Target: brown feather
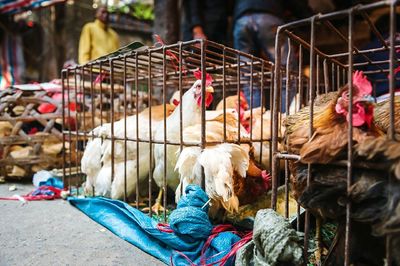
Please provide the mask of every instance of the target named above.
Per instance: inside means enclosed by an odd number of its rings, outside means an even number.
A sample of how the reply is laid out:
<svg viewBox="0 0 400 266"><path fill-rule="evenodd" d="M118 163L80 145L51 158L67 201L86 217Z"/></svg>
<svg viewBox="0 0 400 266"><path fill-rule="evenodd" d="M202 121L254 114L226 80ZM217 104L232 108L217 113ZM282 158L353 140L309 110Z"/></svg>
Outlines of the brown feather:
<svg viewBox="0 0 400 266"><path fill-rule="evenodd" d="M374 113L374 120L377 125L386 133L387 133L390 127L390 116L389 118L390 110L390 104L389 99L384 101L377 104L376 105ZM395 133L399 135L400 135L400 96L398 96L394 98L394 102L395 110L394 108L395 116Z"/></svg>
<svg viewBox="0 0 400 266"><path fill-rule="evenodd" d="M293 153L297 151L300 156L303 163L320 163L325 164L337 159L347 147L348 143L347 133L348 135L348 124L346 120L342 115L338 115L335 110L335 106L339 95L341 95L349 87L346 85L333 97L331 93L327 98L332 100L328 103L323 100L318 101L323 105L315 107L313 122L314 133L308 141L309 129L309 124L303 120L309 121L309 116L303 111L302 115L307 119L295 119L298 121L293 124L290 130L288 128L289 138L289 145ZM382 132L373 123L371 128L366 130L363 128L353 127L353 140L356 142L361 142L368 136L381 136Z"/></svg>
<svg viewBox="0 0 400 266"><path fill-rule="evenodd" d="M359 142L355 147L355 151L356 155L366 160L370 160L376 163L379 163L385 165L391 170L398 179L400 179L400 142L393 140L388 139L386 136L375 138L377 137L370 137L366 138L363 142Z"/></svg>
<svg viewBox="0 0 400 266"><path fill-rule="evenodd" d="M266 194L268 190L269 184L266 184L266 180L263 179L262 174L262 170L256 161L254 155L254 147L250 146L249 153L249 166L246 172L246 177L241 177L235 170L233 177L234 191L239 200L240 205L243 205L253 203L259 201L259 197ZM247 145L246 143L242 145Z"/></svg>
<svg viewBox="0 0 400 266"><path fill-rule="evenodd" d="M350 201L352 205L352 221L358 221L366 225L368 230L362 229L357 236L370 236L370 226L380 237L388 232L400 232L399 220L400 214L400 198L398 194L400 186L399 180L387 178L386 172L373 168L364 169L353 166L352 183L349 196L347 185L347 166L323 165L339 159L346 159L348 143L348 123L342 115L336 114L335 108L337 97L327 105L314 107L313 134L309 139L309 110L303 110L288 118L287 141L289 145L289 151L300 155L301 162L289 161L289 168L291 172L290 182L293 195L300 204L315 214L324 218L331 218L342 222L346 212L346 203ZM380 128L373 123L369 129L367 126L353 127L353 133L352 138L355 145L353 147L355 154L354 160L363 162L368 160L373 163L380 163L384 165L384 170L391 169L395 176L400 179L400 142L387 139L382 131L387 131L389 127L388 104L383 103L375 108L374 118ZM379 266L382 262L383 252L379 254L374 254L377 245L384 243L382 238L379 243L366 247L360 254L373 255ZM363 259L352 251L351 258L355 265ZM400 100L398 106L396 102L396 119L400 119ZM311 172L312 177L308 185L309 169L307 163L312 163ZM393 248L392 253L400 258L400 252ZM400 236L392 238L399 243ZM364 240L357 241L358 247ZM369 264L374 265L370 260L366 260ZM379 227L383 228L381 232L377 231ZM341 91L336 95L342 95ZM396 131L398 121L396 120Z"/></svg>
<svg viewBox="0 0 400 266"><path fill-rule="evenodd" d="M246 100L241 94L240 97L240 102L237 100L239 99L237 95L233 95L225 98L226 109L231 108L235 109L240 105L237 103L241 103L246 101ZM222 110L223 108L223 99L217 104L216 109L217 110Z"/></svg>
<svg viewBox="0 0 400 266"><path fill-rule="evenodd" d="M152 120L159 121L164 119L164 105L157 105L151 107L152 114L151 117ZM176 107L175 105L167 104L166 105L166 117L167 117L174 111ZM149 116L149 107L148 107L138 114L143 117L148 118Z"/></svg>

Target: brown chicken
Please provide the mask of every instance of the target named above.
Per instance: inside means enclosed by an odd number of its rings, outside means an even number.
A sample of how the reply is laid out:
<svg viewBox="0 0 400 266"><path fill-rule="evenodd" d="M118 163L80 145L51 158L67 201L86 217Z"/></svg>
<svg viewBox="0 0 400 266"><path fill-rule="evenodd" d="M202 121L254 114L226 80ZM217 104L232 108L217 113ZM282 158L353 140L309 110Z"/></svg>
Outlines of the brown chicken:
<svg viewBox="0 0 400 266"><path fill-rule="evenodd" d="M309 107L305 108L294 114L289 116L286 120L286 138L287 148L290 153L299 154L301 158L301 163L313 163L326 164L336 160L345 159L348 141L347 135L348 129L348 115L346 111L349 103L348 96L349 88L347 84L338 92L334 98L332 97L334 93L327 94L326 98L331 99L327 101L322 98L318 100L321 105L314 106L314 117L313 121L314 133L309 140ZM371 136L377 137L383 134L373 123L373 106L369 99L372 87L368 80L367 81L361 73L357 72L353 78L353 140L355 143L362 142L366 137ZM296 166L300 164L290 161L289 166L293 177L292 184L295 198L302 194L306 183L296 181Z"/></svg>
<svg viewBox="0 0 400 266"><path fill-rule="evenodd" d="M390 231L398 235L392 238L393 243L399 243L400 223L400 182L396 180L389 180L386 173L380 170L375 166L367 163L376 163L376 158L390 158L395 161L400 155L400 146L395 142L387 141L382 132L375 124L373 118L373 107L368 97L372 89L370 83L363 77L362 73L356 72L353 77L353 136L355 156L350 196L347 195L347 167L325 164L346 158L347 147L348 115L346 111L349 103L347 95L349 86L342 88L335 99L324 105L315 107L314 125L314 134L308 141L308 124L304 122L308 112L302 111L296 116L297 122L290 118L288 120L290 126L287 130L289 150L300 154L301 158L300 162L290 163L290 169L292 174L291 183L295 197L302 206L308 209L318 217L334 219L340 224L333 244L324 265L343 265L344 237L346 203L351 202L352 235L350 243L351 251L350 263L357 265L382 265L384 254L384 235ZM307 187L308 165L304 163L312 163L311 172L311 182ZM399 264L400 252L393 250L392 255ZM302 114L304 118L300 119Z"/></svg>
<svg viewBox="0 0 400 266"><path fill-rule="evenodd" d="M248 109L249 107L248 103L246 99L246 98L242 92L240 92L239 99L239 105L238 102L238 96L236 95L229 96L225 98L226 109L231 108L238 110L239 108L243 110L244 111ZM223 108L223 100L222 100L217 104L216 109L217 110L222 110Z"/></svg>
<svg viewBox="0 0 400 266"><path fill-rule="evenodd" d="M249 166L246 173L246 177L244 178L240 176L236 173L233 177L234 190L239 200L240 205L250 204L257 201L259 197L264 195L268 192L271 187L271 176L264 169L263 171L256 161L254 155L254 148L250 146L249 157Z"/></svg>
<svg viewBox="0 0 400 266"><path fill-rule="evenodd" d="M238 113L240 122L243 127L245 128L248 133L250 129L249 127L250 125L249 121L250 110L248 110L249 106L245 96L242 91L241 93L240 91L239 97L236 95L229 96L225 98L225 106L226 110L234 110ZM222 99L217 105L215 110L218 111L222 111L224 107L224 99ZM253 112L257 109L253 108Z"/></svg>
<svg viewBox="0 0 400 266"><path fill-rule="evenodd" d="M151 115L151 119L153 119L157 121L163 120L164 118L164 105L155 105L157 106L152 106L151 109L152 114ZM169 117L172 113L175 110L176 106L171 104L165 104L166 108L166 117ZM140 113L141 117L149 117L150 108L148 107L141 112Z"/></svg>
<svg viewBox="0 0 400 266"><path fill-rule="evenodd" d="M374 120L377 126L378 126L386 133L388 132L390 124L390 120L389 116L390 108L389 101L388 99L376 104L375 112L374 113ZM394 99L395 124L395 128L396 138L400 140L400 96L396 96Z"/></svg>
<svg viewBox="0 0 400 266"><path fill-rule="evenodd" d="M347 147L348 141L347 137L349 116L347 110L349 103L348 94L350 89L346 84L338 93L335 99L324 105L315 108L313 123L314 132L310 140L308 139L309 133L309 116L308 112L302 112L296 116L296 122L287 128L288 144L291 152L299 154L303 163L320 163L324 164L339 159ZM368 136L380 136L383 134L379 128L377 128L373 122L373 110L372 99L370 95L372 87L368 80L359 71L353 77L353 116L353 140L356 142L361 142Z"/></svg>
<svg viewBox="0 0 400 266"><path fill-rule="evenodd" d="M314 164L311 169L312 180L308 188L306 185L308 166L300 163L297 166L296 181L303 186L297 192L298 202L314 214L325 219L335 219L339 225L333 245L324 265L343 265L345 217L346 211L346 203L351 201L351 221L352 225L351 234L351 260L354 265L383 265L385 242L383 237L392 232L392 255L396 262L400 263L400 251L396 248L400 242L400 184L399 180L387 178L387 173L381 170L353 167L353 184L350 188L350 195L347 197L347 167L341 166L330 166Z"/></svg>
<svg viewBox="0 0 400 266"><path fill-rule="evenodd" d="M383 101L377 104L374 114L374 121L386 135L378 138L370 137L355 146L355 150L356 156L360 157L360 160L367 160L372 161L377 164L382 168L386 169L390 169L397 178L400 179L400 142L397 141L400 140L400 97L398 96L394 98L394 111L395 115L394 120L395 140L389 139L387 135L390 128L389 108L390 104L389 99Z"/></svg>

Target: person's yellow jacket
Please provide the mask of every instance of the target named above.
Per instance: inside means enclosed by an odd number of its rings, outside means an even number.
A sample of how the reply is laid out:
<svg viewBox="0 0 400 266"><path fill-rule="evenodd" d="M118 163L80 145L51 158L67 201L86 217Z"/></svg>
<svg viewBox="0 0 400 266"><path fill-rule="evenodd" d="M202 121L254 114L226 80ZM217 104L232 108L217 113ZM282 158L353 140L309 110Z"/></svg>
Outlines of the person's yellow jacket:
<svg viewBox="0 0 400 266"><path fill-rule="evenodd" d="M97 19L93 22L87 23L83 28L81 34L79 44L79 59L78 57L79 64L83 64L90 61L114 51L119 48L119 39L117 33L109 27Z"/></svg>

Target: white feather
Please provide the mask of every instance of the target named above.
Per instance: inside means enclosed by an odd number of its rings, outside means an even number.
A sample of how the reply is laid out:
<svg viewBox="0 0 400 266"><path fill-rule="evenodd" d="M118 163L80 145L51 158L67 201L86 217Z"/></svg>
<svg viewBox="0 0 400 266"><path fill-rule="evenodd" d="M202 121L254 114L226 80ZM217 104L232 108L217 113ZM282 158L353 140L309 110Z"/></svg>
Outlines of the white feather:
<svg viewBox="0 0 400 266"><path fill-rule="evenodd" d="M236 144L230 144L226 143L213 146L208 146L201 152L200 148L196 147L190 147L184 148L179 156L176 167L181 177L181 182L176 191L176 201L180 196L181 186L183 191L188 184L201 184L201 165L204 169L206 192L213 201L220 204L216 204L213 206L221 206L229 212L234 212L238 210L239 202L234 192L233 183L233 173L235 169L240 174L245 174L249 164L249 156L247 150Z"/></svg>
<svg viewBox="0 0 400 266"><path fill-rule="evenodd" d="M199 163L204 167L204 172L206 180L206 189L210 191L211 197L222 197L225 202L233 195L233 169L231 161L231 155L225 150L218 145L214 147L207 147L202 153L199 159Z"/></svg>
<svg viewBox="0 0 400 266"><path fill-rule="evenodd" d="M261 139L267 140L271 138L271 113L269 109L262 114L258 114L253 117L253 125L252 132L254 152L254 156L256 161L262 164L263 168L270 169L270 141L265 141L261 142ZM279 137L284 136L284 126L279 127ZM279 121L282 121L286 115L280 113ZM280 143L278 143L278 150L281 150L282 147ZM291 110L291 113L296 112ZM259 159L261 154L261 160Z"/></svg>
<svg viewBox="0 0 400 266"><path fill-rule="evenodd" d="M81 160L81 166L82 172L86 174L87 176L86 185L89 189L90 188L94 185L94 181L96 178L101 168L101 161L100 163L101 155L101 139L97 138L94 138L88 142Z"/></svg>
<svg viewBox="0 0 400 266"><path fill-rule="evenodd" d="M82 172L86 174L87 178L84 186L84 190L86 194L90 194L95 183L96 178L98 174L101 169L101 138L93 138L88 141L81 160L81 166ZM89 134L89 136L94 135L98 135L101 128L100 126L92 130Z"/></svg>
<svg viewBox="0 0 400 266"><path fill-rule="evenodd" d="M111 159L112 143L110 139L111 135L111 124L107 123L93 130L93 133L99 137L89 141L85 149L81 162L83 172L88 176L85 183L85 193L91 192L94 185L95 195L106 196L110 196L115 199L122 199L124 195L124 186L125 178L124 165L126 159L127 175L127 189L128 195L135 192L137 183L136 177L137 169L137 156L139 156L139 182L143 180L147 177L150 169L149 160L150 162L149 153L150 144L145 142L140 142L138 154L136 148L136 142L132 141L127 141L126 145L124 140L114 140L114 179L111 183ZM117 138L124 138L126 130L127 138L132 139L136 139L136 115L127 117L125 130L125 119L114 122L114 136ZM149 139L149 118L139 114L139 137L143 139ZM153 131L159 122L152 120ZM127 156L125 159L125 148L127 151Z"/></svg>
<svg viewBox="0 0 400 266"><path fill-rule="evenodd" d="M201 84L201 80L197 80L192 87L182 97L182 102L177 106L172 114L166 119L166 139L170 142L174 142L179 143L180 139L180 109L184 110L182 113L182 129L195 124L200 123L201 117L201 109L198 105L195 95L196 87ZM174 171L177 161L177 153L180 147L176 145L168 145L165 152L163 144L155 144L154 149L155 168L153 173L153 177L156 183L159 187L163 186L164 169L166 168L167 184L169 187L175 190L180 182L178 173ZM155 140L160 141L164 141L164 123L160 123L160 124L155 131ZM164 155L166 151L167 164L164 166Z"/></svg>
<svg viewBox="0 0 400 266"><path fill-rule="evenodd" d="M98 175L95 180L94 186L95 188L95 195L97 196L101 196L110 197L111 187L111 166L112 165L108 164L107 165L103 165Z"/></svg>
<svg viewBox="0 0 400 266"><path fill-rule="evenodd" d="M235 144L230 144L227 143L219 145L219 148L223 151L230 154L231 156L231 161L233 168L233 170L237 171L240 176L245 177L249 166L249 159L250 145L246 144L244 144L240 146Z"/></svg>
<svg viewBox="0 0 400 266"><path fill-rule="evenodd" d="M193 179L195 167L197 163L197 160L201 153L201 148L197 147L186 147L188 148L184 148L180 154L175 167L175 171L178 171L182 179L183 178L188 178L189 180Z"/></svg>

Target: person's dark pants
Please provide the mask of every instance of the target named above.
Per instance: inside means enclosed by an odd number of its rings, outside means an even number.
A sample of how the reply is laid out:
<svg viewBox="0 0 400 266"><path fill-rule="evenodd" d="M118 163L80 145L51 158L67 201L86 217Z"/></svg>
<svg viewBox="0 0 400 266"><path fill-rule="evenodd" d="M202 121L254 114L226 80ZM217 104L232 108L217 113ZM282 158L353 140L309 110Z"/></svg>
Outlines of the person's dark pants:
<svg viewBox="0 0 400 266"><path fill-rule="evenodd" d="M234 46L235 49L260 57L265 58L271 62L275 62L275 41L277 26L284 24L283 20L273 15L266 13L253 13L249 14L245 14L235 21L233 30ZM259 87L253 86L252 107L259 107L261 104L261 91ZM251 86L249 84L242 87L243 91L250 106L250 90ZM287 46L286 44L282 50L282 63L286 64ZM283 86L282 91L282 112L285 112L285 89ZM270 101L265 101L268 106Z"/></svg>

